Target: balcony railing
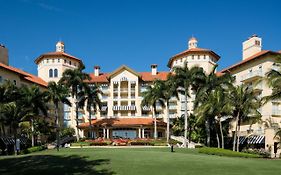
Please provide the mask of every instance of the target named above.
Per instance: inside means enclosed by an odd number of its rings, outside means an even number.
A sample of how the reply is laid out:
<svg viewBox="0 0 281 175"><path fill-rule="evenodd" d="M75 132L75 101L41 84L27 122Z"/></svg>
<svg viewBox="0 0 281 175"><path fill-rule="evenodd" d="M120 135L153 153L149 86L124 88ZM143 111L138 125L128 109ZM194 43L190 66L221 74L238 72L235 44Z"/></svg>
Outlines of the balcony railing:
<svg viewBox="0 0 281 175"><path fill-rule="evenodd" d="M261 70L257 70L257 71L250 72L242 76L241 79L242 82L250 81L263 77L264 74L263 73Z"/></svg>
<svg viewBox="0 0 281 175"><path fill-rule="evenodd" d="M177 110L177 105L170 105L169 108L169 110Z"/></svg>
<svg viewBox="0 0 281 175"><path fill-rule="evenodd" d="M272 111L272 115L275 116L281 116L281 110L279 109L273 109Z"/></svg>

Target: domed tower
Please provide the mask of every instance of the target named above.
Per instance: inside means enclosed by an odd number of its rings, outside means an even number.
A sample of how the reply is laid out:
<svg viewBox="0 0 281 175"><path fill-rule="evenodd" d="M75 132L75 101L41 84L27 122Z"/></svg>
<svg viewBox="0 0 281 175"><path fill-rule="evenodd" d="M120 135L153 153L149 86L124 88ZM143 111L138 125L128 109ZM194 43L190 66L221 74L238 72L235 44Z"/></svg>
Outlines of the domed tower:
<svg viewBox="0 0 281 175"><path fill-rule="evenodd" d="M45 53L39 56L35 61L35 62L38 66L38 76L47 82L52 81L58 82L62 76L64 70L69 69L74 69L79 67L79 65L83 62L78 58L73 56L66 53L65 52L65 47L64 42L60 41L56 43L56 51L54 52Z"/></svg>
<svg viewBox="0 0 281 175"><path fill-rule="evenodd" d="M188 42L188 49L175 55L176 56L171 57L168 63L168 67L172 69L174 67L183 67L185 64L190 68L195 66L202 67L206 73L210 73L213 69L217 62L220 58L220 56L213 51L209 49L201 48L198 47L198 41L195 37L191 37Z"/></svg>

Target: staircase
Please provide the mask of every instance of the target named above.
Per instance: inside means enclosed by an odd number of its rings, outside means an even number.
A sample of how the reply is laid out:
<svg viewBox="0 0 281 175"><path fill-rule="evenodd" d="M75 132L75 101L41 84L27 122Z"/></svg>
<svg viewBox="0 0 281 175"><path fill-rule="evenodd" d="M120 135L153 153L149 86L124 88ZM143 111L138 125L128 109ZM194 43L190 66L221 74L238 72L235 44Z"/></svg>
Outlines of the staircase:
<svg viewBox="0 0 281 175"><path fill-rule="evenodd" d="M183 136L177 136L171 135L171 139L175 140L182 143L183 144L178 144L178 147L182 147L183 149L184 145L184 140L185 142L186 141L187 148L195 148L196 145L202 145L200 143L196 143L191 141L190 144L187 138L186 140L185 139Z"/></svg>
<svg viewBox="0 0 281 175"><path fill-rule="evenodd" d="M72 136L65 136L67 137L60 138L60 146L63 146L64 144L72 142L76 140L76 138ZM56 145L57 145L57 140L56 140L51 144Z"/></svg>

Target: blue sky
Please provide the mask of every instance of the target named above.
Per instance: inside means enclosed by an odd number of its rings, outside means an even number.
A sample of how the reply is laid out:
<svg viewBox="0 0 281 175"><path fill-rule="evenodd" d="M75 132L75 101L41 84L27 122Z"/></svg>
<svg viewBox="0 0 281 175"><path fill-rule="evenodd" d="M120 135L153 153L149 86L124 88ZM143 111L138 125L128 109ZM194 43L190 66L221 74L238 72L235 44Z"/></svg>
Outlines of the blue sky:
<svg viewBox="0 0 281 175"><path fill-rule="evenodd" d="M211 49L220 55L219 69L224 68L241 60L242 42L253 34L257 34L263 38L263 50L281 50L281 2L277 0L235 0L231 1L207 0L196 1L180 0L92 0L9 0L0 0L1 4L0 9L1 20L0 25L0 43L4 44L9 49L10 65L20 68L33 74L37 74L37 68L34 61L41 53L54 51L56 42L60 40L65 42L67 53L83 59L87 72L93 72L93 65L100 65L103 72L113 71L124 63L137 71L150 71L150 64L158 64L159 70L168 71L167 64L170 57L186 49L188 40L193 34L199 41L199 47Z"/></svg>

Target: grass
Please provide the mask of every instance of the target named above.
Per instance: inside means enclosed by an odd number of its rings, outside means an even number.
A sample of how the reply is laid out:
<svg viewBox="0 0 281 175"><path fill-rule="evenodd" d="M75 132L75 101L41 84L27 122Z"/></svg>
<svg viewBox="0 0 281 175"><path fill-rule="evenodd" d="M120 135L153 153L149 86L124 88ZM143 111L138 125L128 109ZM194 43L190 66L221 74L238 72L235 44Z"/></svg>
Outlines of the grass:
<svg viewBox="0 0 281 175"><path fill-rule="evenodd" d="M175 149L175 153L171 153L168 148L99 148L79 149L63 149L59 152L52 150L48 150L30 154L31 155L0 157L0 174L3 175L9 174L13 175L19 174L23 174L33 175L38 174L42 175L47 174L54 174L97 175L111 175L115 174L126 175L152 175L156 174L161 175L179 175L183 174L192 175L208 175L217 174L215 175L227 174L234 175L253 174L257 175L262 174L279 175L281 171L281 160L256 159L248 158L239 158L216 156L212 155L200 154L197 150L185 149Z"/></svg>

